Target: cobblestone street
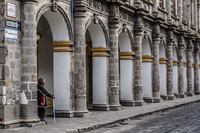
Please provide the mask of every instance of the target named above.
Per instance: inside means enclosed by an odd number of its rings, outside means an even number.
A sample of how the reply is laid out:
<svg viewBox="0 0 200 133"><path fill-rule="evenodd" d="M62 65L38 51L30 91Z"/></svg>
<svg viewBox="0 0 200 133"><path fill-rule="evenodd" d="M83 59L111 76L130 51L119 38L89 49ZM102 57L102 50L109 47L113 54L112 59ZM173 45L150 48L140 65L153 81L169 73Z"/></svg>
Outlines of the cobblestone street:
<svg viewBox="0 0 200 133"><path fill-rule="evenodd" d="M195 103L190 105L181 107L180 108L172 109L146 116L142 117L139 117L132 120L122 122L122 123L111 125L100 129L87 132L88 133L200 133L200 103Z"/></svg>
<svg viewBox="0 0 200 133"><path fill-rule="evenodd" d="M45 125L43 124L32 127L15 127L8 129L1 129L0 133L61 133L83 133L81 132L90 133L150 133L196 133L200 132L200 121L199 117L200 117L199 113L200 109L200 96L198 95L192 97L187 97L183 99L179 98L172 100L165 100L160 103L146 103L146 105L142 107L137 106L133 107L124 107L118 111L91 111L87 116L80 118L72 118L56 117L56 124L53 123L53 117L46 117L47 124Z"/></svg>

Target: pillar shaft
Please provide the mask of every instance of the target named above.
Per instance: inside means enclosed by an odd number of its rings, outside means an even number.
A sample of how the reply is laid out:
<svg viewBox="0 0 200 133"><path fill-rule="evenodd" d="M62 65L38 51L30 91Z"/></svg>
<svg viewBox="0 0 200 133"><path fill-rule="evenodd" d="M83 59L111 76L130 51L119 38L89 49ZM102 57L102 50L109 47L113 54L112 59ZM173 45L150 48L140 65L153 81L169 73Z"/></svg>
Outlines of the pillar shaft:
<svg viewBox="0 0 200 133"><path fill-rule="evenodd" d="M159 24L154 24L153 29L154 27L153 32L153 70L152 72L153 76L152 81L153 79L153 96L154 102L160 102L161 99L160 94L160 81L159 66L159 50L160 38L159 34L160 32L160 28Z"/></svg>
<svg viewBox="0 0 200 133"><path fill-rule="evenodd" d="M110 60L109 58L110 64L110 69L109 67L110 73L110 90L109 94L110 106L110 110L119 110L121 106L119 102L119 58L118 35L118 24L114 24L110 23L110 29L109 27L110 35Z"/></svg>
<svg viewBox="0 0 200 133"><path fill-rule="evenodd" d="M195 43L194 56L194 64L195 62L194 71L194 92L197 96L198 95L200 94L199 85L199 43L197 42Z"/></svg>
<svg viewBox="0 0 200 133"><path fill-rule="evenodd" d="M75 15L74 22L76 26L74 30L74 38L75 42L74 53L74 84L75 98L74 96L75 102L75 116L81 117L85 115L84 114L88 113L87 107L86 96L86 90L87 92L86 85L86 53L85 34L85 19L84 21L85 16L85 12L83 9L82 12L80 11L75 12ZM84 7L80 7L78 8L82 8Z"/></svg>
<svg viewBox="0 0 200 133"><path fill-rule="evenodd" d="M21 87L22 91L24 91L28 100L29 100L28 104L22 104L21 106L22 112L21 117L26 119L35 117L38 118L37 113L37 101L36 103L37 95L37 89L29 89L29 85L37 87L37 44L36 35L37 35L36 31L37 27L36 15L36 4L33 0L33 2L28 1L30 2L23 2L22 9L22 16L23 20L22 22L22 26L21 31L22 29L22 35L21 40L22 38L21 49L21 67L22 71L21 76ZM26 110L31 110L31 112L29 111Z"/></svg>
<svg viewBox="0 0 200 133"><path fill-rule="evenodd" d="M187 95L189 96L193 96L194 95L192 85L192 57L193 59L192 53L193 45L192 47L193 43L192 45L192 40L190 40L188 41L187 56Z"/></svg>
<svg viewBox="0 0 200 133"><path fill-rule="evenodd" d="M135 49L135 78L134 82L135 82L134 92L135 104L136 106L140 106L144 105L145 101L144 103L143 96L143 86L142 69L142 35L143 35L142 31L143 31L141 27L143 26L141 25L143 21L142 18L143 17L137 16L137 18L136 18L139 25L136 25L135 28L134 35L135 45L134 49Z"/></svg>
<svg viewBox="0 0 200 133"><path fill-rule="evenodd" d="M180 98L184 98L185 97L184 88L184 84L183 69L183 59L184 45L182 45L182 41L179 41L178 50L178 58L179 62L178 69L178 94Z"/></svg>
<svg viewBox="0 0 200 133"><path fill-rule="evenodd" d="M172 100L174 99L173 88L173 40L172 42L173 35L173 31L169 31L170 37L169 35L169 40L167 42L167 56L168 60L167 65L167 92L168 100Z"/></svg>

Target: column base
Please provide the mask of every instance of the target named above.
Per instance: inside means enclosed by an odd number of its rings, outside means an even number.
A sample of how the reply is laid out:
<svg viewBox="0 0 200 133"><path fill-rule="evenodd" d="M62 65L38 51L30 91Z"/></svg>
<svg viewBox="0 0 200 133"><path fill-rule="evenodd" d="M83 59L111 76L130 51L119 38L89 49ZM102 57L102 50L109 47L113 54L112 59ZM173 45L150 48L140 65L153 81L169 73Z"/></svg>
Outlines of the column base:
<svg viewBox="0 0 200 133"><path fill-rule="evenodd" d="M146 103L153 103L154 101L155 100L151 97L145 97L143 98Z"/></svg>
<svg viewBox="0 0 200 133"><path fill-rule="evenodd" d="M179 93L179 98L185 98L187 96L183 93Z"/></svg>
<svg viewBox="0 0 200 133"><path fill-rule="evenodd" d="M200 92L195 92L195 95L200 95Z"/></svg>
<svg viewBox="0 0 200 133"><path fill-rule="evenodd" d="M161 95L161 98L164 100L168 100L168 96L166 95Z"/></svg>
<svg viewBox="0 0 200 133"><path fill-rule="evenodd" d="M143 106L147 104L143 101L136 101L135 104L135 106Z"/></svg>
<svg viewBox="0 0 200 133"><path fill-rule="evenodd" d="M89 111L87 110L83 111L75 111L74 114L75 117L84 117L88 115Z"/></svg>
<svg viewBox="0 0 200 133"><path fill-rule="evenodd" d="M60 111L56 110L55 113L56 117L63 117L70 118L74 117L74 112L72 111Z"/></svg>
<svg viewBox="0 0 200 133"><path fill-rule="evenodd" d="M110 110L110 106L105 104L94 104L92 108L92 110L101 111L109 111Z"/></svg>
<svg viewBox="0 0 200 133"><path fill-rule="evenodd" d="M113 111L118 111L122 109L121 105L110 105L110 110Z"/></svg>
<svg viewBox="0 0 200 133"><path fill-rule="evenodd" d="M15 127L33 127L41 124L40 121L41 120L37 117L35 117L33 118L20 119L14 120L2 121L0 124L0 129L17 128Z"/></svg>
<svg viewBox="0 0 200 133"><path fill-rule="evenodd" d="M174 100L176 97L173 95L168 95L167 98L168 96L168 100Z"/></svg>
<svg viewBox="0 0 200 133"><path fill-rule="evenodd" d="M187 96L194 96L194 93L192 92L187 92Z"/></svg>
<svg viewBox="0 0 200 133"><path fill-rule="evenodd" d="M160 97L156 98L154 98L153 101L155 103L159 103L163 101L164 100Z"/></svg>
<svg viewBox="0 0 200 133"><path fill-rule="evenodd" d="M121 100L120 103L122 106L135 106L135 102L133 101L127 101L129 100L125 101L127 100Z"/></svg>
<svg viewBox="0 0 200 133"><path fill-rule="evenodd" d="M174 96L177 98L179 98L179 94L178 93L174 93Z"/></svg>

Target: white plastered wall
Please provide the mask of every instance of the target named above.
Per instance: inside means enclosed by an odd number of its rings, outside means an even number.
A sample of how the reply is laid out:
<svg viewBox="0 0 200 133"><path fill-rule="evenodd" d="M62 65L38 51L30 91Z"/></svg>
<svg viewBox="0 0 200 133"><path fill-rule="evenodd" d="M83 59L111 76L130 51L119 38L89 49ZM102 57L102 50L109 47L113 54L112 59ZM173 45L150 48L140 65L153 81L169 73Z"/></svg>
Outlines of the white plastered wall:
<svg viewBox="0 0 200 133"><path fill-rule="evenodd" d="M135 100L132 98L134 98L133 93L134 95L133 90L133 85L132 87L133 81L132 82L133 76L133 71L132 73L133 69L133 61L131 60L120 60L120 97L121 99L119 100L126 101L131 101ZM131 44L130 39L126 33L121 33L119 36L119 42L120 52L130 52L132 51L131 46Z"/></svg>
<svg viewBox="0 0 200 133"><path fill-rule="evenodd" d="M166 85L167 79L166 78L167 74L166 67L167 69L166 64L159 64L160 78L160 95L166 96L167 94L167 83ZM162 42L159 46L159 58L166 58L165 48Z"/></svg>
<svg viewBox="0 0 200 133"><path fill-rule="evenodd" d="M53 39L52 38L51 30L49 25L47 21L44 17L45 16L41 16L41 17L38 23L37 32L40 33L40 34L45 32L40 38L38 46L38 65L38 78L44 78L45 80L45 87L49 93L53 94L54 93L53 86L53 48L51 44Z"/></svg>
<svg viewBox="0 0 200 133"><path fill-rule="evenodd" d="M178 66L173 66L173 89L175 94L179 93L178 92ZM177 52L175 46L173 48L173 60L176 60L177 62Z"/></svg>
<svg viewBox="0 0 200 133"><path fill-rule="evenodd" d="M39 62L38 77L41 78L45 78L45 87L48 91L48 92L52 94L54 93L53 88L53 48L51 44L52 42L52 38L50 37L44 36L40 39L39 44L39 58L38 56L39 61L38 64Z"/></svg>
<svg viewBox="0 0 200 133"><path fill-rule="evenodd" d="M54 94L56 98L55 99L55 110L58 111L69 111L70 109L70 83L69 79L70 65L70 59L69 52L61 52L63 53L58 52L54 52L53 56L54 80L53 85L54 83ZM68 29L66 23L64 19L59 13L55 12L48 11L43 14L44 16L47 20L50 26L52 33L53 37L53 41L69 41L69 36Z"/></svg>
<svg viewBox="0 0 200 133"><path fill-rule="evenodd" d="M143 77L143 94L144 98L152 98L152 75L151 71L152 67L152 63L150 62L144 62L142 63L143 75L142 73ZM147 39L143 39L142 42L142 55L151 55L151 51L149 41Z"/></svg>
<svg viewBox="0 0 200 133"><path fill-rule="evenodd" d="M108 82L107 75L107 57L93 57L93 93L93 104L97 105L104 104L108 104L107 89L107 80ZM105 36L102 29L99 24L90 24L90 27L89 25L88 30L90 34L92 42L92 47L95 48L99 48L106 47L106 43Z"/></svg>

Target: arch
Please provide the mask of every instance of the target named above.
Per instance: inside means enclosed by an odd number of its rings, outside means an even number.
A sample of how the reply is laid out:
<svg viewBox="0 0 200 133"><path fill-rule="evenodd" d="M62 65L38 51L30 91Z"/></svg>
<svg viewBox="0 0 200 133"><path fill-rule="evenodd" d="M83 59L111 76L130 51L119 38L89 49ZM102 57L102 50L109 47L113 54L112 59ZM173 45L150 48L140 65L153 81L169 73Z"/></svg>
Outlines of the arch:
<svg viewBox="0 0 200 133"><path fill-rule="evenodd" d="M151 39L149 35L145 33L145 34L142 40L142 55L152 55L152 50L153 48Z"/></svg>
<svg viewBox="0 0 200 133"><path fill-rule="evenodd" d="M160 79L160 93L161 97L165 100L167 99L167 64L166 66L167 61L166 56L167 58L166 52L167 54L166 49L166 45L164 41L162 39L159 45L159 63Z"/></svg>
<svg viewBox="0 0 200 133"><path fill-rule="evenodd" d="M134 101L133 97L134 92L133 94L133 61L131 57L132 57L133 54L132 49L131 41L128 34L125 32L120 32L119 37L119 43L120 59L119 64L120 68L120 100L122 105L128 105L133 106L133 101ZM125 55L131 58L130 59L128 59L122 58L126 56Z"/></svg>
<svg viewBox="0 0 200 133"><path fill-rule="evenodd" d="M93 108L93 109L97 109L102 108L103 110L107 110L108 108L108 93L107 95L108 89L107 83L108 79L108 69L107 64L108 60L107 55L103 54L107 52L107 48L106 48L108 44L107 41L108 41L107 37L107 33L103 24L98 18L92 18L87 22L85 26L86 28L85 35L86 39L85 40L87 44L86 53L86 67L87 93L87 97L88 103L92 102Z"/></svg>
<svg viewBox="0 0 200 133"><path fill-rule="evenodd" d="M101 31L99 32L103 33L105 39L106 45L105 47L109 47L109 41L108 34L106 28L104 24L101 20L101 18L100 20L97 16L96 18L93 17L87 21L85 27L85 29L88 29L91 24L98 25ZM96 21L98 22L94 24L94 21ZM96 34L97 29L95 32Z"/></svg>
<svg viewBox="0 0 200 133"><path fill-rule="evenodd" d="M143 99L147 102L153 102L152 93L152 45L151 40L148 34L146 33L145 32L144 38L142 40L142 53L143 57L141 57L145 60L142 62L142 66L143 72L142 71L143 78Z"/></svg>
<svg viewBox="0 0 200 133"><path fill-rule="evenodd" d="M71 82L70 74L72 69L71 68L71 60L70 56L71 53L68 51L70 42L69 40L71 39L70 34L71 29L67 28L70 27L67 23L67 16L62 16L64 15L59 6L58 11L59 12L53 12L50 10L50 6L47 5L40 9L37 15L37 20L38 24L37 27L38 29L44 26L46 24L44 23L40 23L41 18L45 19L49 26L49 33L52 34L51 39L53 40L49 40L43 39L43 35L39 41L43 46L45 42L47 47L52 50L47 52L47 49L46 50L44 46L43 49L39 43L38 51L39 51L38 55L38 57L40 53L44 54L46 51L48 56L49 61L50 59L51 61L52 69L48 72L53 74L52 75L52 81L54 92L55 97L57 97L55 100L55 109L57 114L67 113L67 111L71 111L72 109L71 98L70 100L71 95L70 91L71 85L70 86ZM41 68L40 65L38 69L39 69L43 70L49 66L42 66L45 68ZM46 62L48 60L42 60L42 62ZM59 112L62 110L63 112ZM42 24L42 26L39 25Z"/></svg>
<svg viewBox="0 0 200 133"><path fill-rule="evenodd" d="M175 95L178 96L178 61L177 63L178 58L177 49L177 45L174 44L172 49L173 51L173 90Z"/></svg>
<svg viewBox="0 0 200 133"><path fill-rule="evenodd" d="M184 92L187 92L187 63L186 65L187 60L186 55L187 55L186 50L186 48L183 52L183 70L184 84Z"/></svg>
<svg viewBox="0 0 200 133"><path fill-rule="evenodd" d="M162 41L159 46L159 58L166 58L167 57L166 55L167 51L166 53L166 46L165 48L166 44L164 41Z"/></svg>
<svg viewBox="0 0 200 133"><path fill-rule="evenodd" d="M148 39L143 39L142 42L142 55L151 55L151 49Z"/></svg>
<svg viewBox="0 0 200 133"><path fill-rule="evenodd" d="M73 34L70 20L68 16L65 12L65 10L63 10L58 4L57 11L58 12L53 12L52 9L52 4L47 4L43 6L38 10L38 11L36 15L36 21L38 25L38 22L41 17L41 16L45 14L45 18L49 21L53 19L55 20L51 23L50 24L51 28L54 28L51 30L55 30L58 34L59 30L60 30L65 33L67 32L68 36L65 40L65 38L60 38L54 35L54 41L60 40L58 41L64 41L73 40ZM58 27L68 27L66 28L65 28L66 31L63 30L65 29L57 29L56 30L55 25L56 23L57 25L59 24L54 22L54 21L59 22L61 25ZM48 15L52 13L54 14L53 17ZM64 26L65 25L67 26Z"/></svg>
<svg viewBox="0 0 200 133"><path fill-rule="evenodd" d="M173 60L178 60L177 47L176 45L173 45Z"/></svg>
<svg viewBox="0 0 200 133"><path fill-rule="evenodd" d="M134 41L133 36L130 30L125 26L121 28L120 27L118 34L119 32L119 36L122 32L126 33L129 39L127 40L130 40L130 44L131 44L132 51L134 51L133 47L134 48L133 44L134 46Z"/></svg>
<svg viewBox="0 0 200 133"><path fill-rule="evenodd" d="M93 24L93 23L89 25L88 30L90 34L92 42L92 46L95 48L96 46L96 48L101 47L106 47L107 44L106 43L105 35L102 29L98 24Z"/></svg>
<svg viewBox="0 0 200 133"><path fill-rule="evenodd" d="M131 52L132 50L131 45L131 41L128 35L126 34L128 33L123 33L122 31L119 35L119 44L120 52Z"/></svg>

